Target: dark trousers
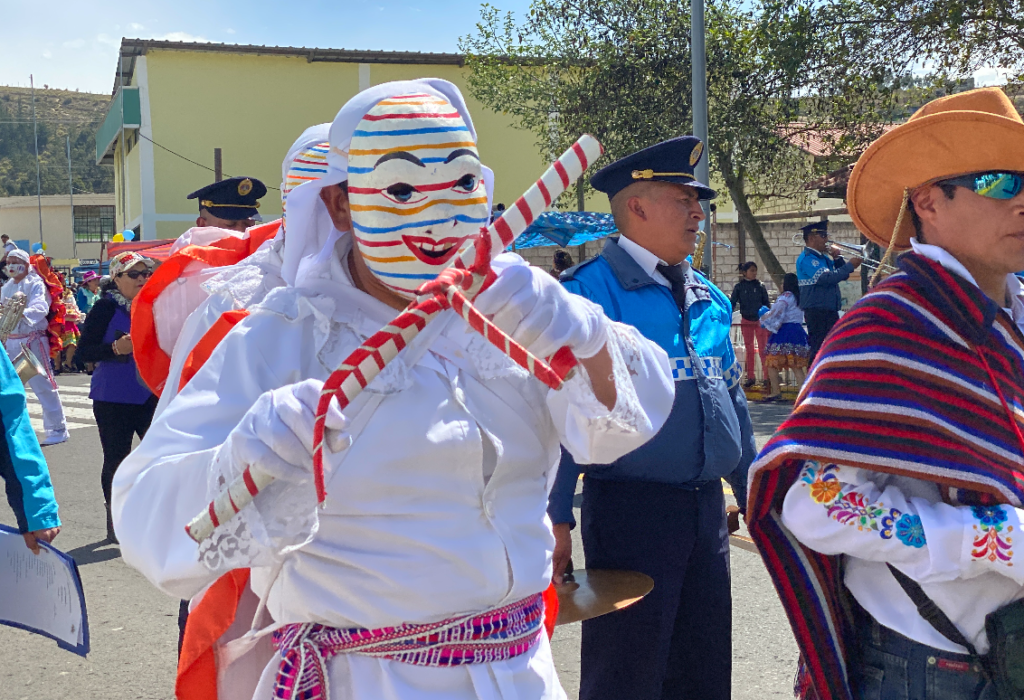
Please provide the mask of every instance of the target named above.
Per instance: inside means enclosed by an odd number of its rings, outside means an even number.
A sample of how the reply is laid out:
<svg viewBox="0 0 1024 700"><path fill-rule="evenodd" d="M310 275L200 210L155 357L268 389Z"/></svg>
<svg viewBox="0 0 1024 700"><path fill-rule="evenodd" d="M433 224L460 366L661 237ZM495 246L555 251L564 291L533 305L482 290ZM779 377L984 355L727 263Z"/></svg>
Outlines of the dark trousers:
<svg viewBox="0 0 1024 700"><path fill-rule="evenodd" d="M810 348L809 365L812 364L828 333L839 320L839 316L837 311L821 309L805 309L804 314L808 332L808 341Z"/></svg>
<svg viewBox="0 0 1024 700"><path fill-rule="evenodd" d="M644 572L655 580L654 590L643 600L622 610L583 622L580 700L727 700L731 693L731 598L728 539L722 484L718 479L692 491L646 482L620 482L590 478L584 481L582 512L582 533L587 569L620 569Z"/></svg>
<svg viewBox="0 0 1024 700"><path fill-rule="evenodd" d="M101 401L93 401L93 409L103 452L103 464L101 476L101 482L105 504L110 505L112 480L120 464L131 451L133 438L136 434L142 439L150 426L158 399L153 395L143 405Z"/></svg>

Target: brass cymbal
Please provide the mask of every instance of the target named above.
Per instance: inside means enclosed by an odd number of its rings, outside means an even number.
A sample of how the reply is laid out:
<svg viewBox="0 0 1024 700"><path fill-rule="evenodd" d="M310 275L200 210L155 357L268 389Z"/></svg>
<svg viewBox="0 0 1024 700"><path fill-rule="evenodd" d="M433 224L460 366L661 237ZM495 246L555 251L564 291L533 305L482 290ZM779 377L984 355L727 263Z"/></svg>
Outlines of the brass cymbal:
<svg viewBox="0 0 1024 700"><path fill-rule="evenodd" d="M596 617L624 608L637 602L653 590L654 582L652 578L640 572L615 570L577 570L573 572L575 580L556 587L559 603L559 610L555 625L568 624Z"/></svg>

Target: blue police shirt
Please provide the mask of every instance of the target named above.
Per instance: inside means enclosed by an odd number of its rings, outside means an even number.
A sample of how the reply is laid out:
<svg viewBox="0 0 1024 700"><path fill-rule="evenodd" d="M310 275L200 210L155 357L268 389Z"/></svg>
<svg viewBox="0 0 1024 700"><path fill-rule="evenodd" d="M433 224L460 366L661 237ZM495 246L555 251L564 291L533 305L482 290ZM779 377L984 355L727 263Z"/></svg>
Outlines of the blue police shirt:
<svg viewBox="0 0 1024 700"><path fill-rule="evenodd" d="M835 263L828 256L806 246L797 259L797 274L800 290L800 308L804 310L810 309L841 310L842 298L838 285L849 277L853 270L853 265L844 261L842 257L837 257Z"/></svg>
<svg viewBox="0 0 1024 700"><path fill-rule="evenodd" d="M746 473L757 452L745 396L740 386L740 368L730 340L732 309L728 298L701 275L688 269L685 313L679 309L670 289L654 280L614 238L608 239L601 255L564 272L561 279L567 289L600 305L610 319L632 325L667 352L676 385L674 404L665 425L651 441L609 465L586 465L587 477L623 481L646 481L692 489L724 476L733 486L738 502L745 507ZM549 515L554 523L573 522L572 499L581 469L564 449L549 503Z"/></svg>

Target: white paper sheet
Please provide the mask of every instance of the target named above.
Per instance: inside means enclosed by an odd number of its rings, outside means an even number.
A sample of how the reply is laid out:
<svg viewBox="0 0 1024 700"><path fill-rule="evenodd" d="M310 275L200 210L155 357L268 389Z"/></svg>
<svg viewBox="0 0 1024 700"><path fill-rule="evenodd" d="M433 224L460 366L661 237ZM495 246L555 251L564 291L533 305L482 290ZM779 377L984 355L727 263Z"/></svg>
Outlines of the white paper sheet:
<svg viewBox="0 0 1024 700"><path fill-rule="evenodd" d="M0 525L0 623L34 632L54 639L60 646L83 656L89 652L88 624L83 592L76 564L71 557L41 542L38 556L26 547L23 537L11 528Z"/></svg>

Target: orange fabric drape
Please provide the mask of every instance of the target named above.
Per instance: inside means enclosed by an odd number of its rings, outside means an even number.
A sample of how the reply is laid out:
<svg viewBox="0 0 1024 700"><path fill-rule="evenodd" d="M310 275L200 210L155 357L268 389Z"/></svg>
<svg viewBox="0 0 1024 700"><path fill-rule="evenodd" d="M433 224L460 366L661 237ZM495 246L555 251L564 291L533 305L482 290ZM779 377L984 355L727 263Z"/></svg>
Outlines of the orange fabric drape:
<svg viewBox="0 0 1024 700"><path fill-rule="evenodd" d="M553 634L555 627L559 609L559 603L556 590L554 584L550 584L543 594L544 610L544 623L546 631L550 640Z"/></svg>
<svg viewBox="0 0 1024 700"><path fill-rule="evenodd" d="M177 700L217 700L217 672L214 645L234 622L236 610L242 595L248 585L250 574L249 569L238 569L223 575L208 589L197 607L189 615L178 665L175 692Z"/></svg>
<svg viewBox="0 0 1024 700"><path fill-rule="evenodd" d="M202 337L193 349L186 360L182 370L178 390L180 391L209 358L219 343L236 324L249 315L248 310L233 310L222 313L220 317Z"/></svg>
<svg viewBox="0 0 1024 700"><path fill-rule="evenodd" d="M63 347L65 308L63 301L64 287L58 275L51 267L48 259L40 254L30 256L30 263L43 280L47 290L51 297L51 302L47 317L47 339L51 358L58 360Z"/></svg>
<svg viewBox="0 0 1024 700"><path fill-rule="evenodd" d="M153 308L156 299L164 289L178 278L192 261L202 261L214 267L221 267L236 264L256 251L259 246L276 235L282 223L279 220L248 229L248 238L228 236L208 246L190 245L176 252L160 265L132 303L132 335L135 359L141 377L155 394L161 394L169 372L171 357L160 348L157 336Z"/></svg>

